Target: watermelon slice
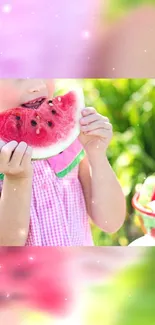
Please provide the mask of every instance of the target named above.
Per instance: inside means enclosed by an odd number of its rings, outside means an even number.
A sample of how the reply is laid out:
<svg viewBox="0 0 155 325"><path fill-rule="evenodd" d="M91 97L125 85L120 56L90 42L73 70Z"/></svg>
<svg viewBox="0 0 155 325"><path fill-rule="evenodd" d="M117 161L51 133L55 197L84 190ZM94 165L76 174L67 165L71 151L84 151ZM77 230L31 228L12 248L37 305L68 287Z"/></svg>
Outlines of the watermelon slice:
<svg viewBox="0 0 155 325"><path fill-rule="evenodd" d="M24 141L33 148L32 159L36 160L39 159L46 159L56 155L63 151L73 143L78 136L80 131L79 122L81 115L81 111L84 107L84 99L82 89L80 88L61 96L58 96L49 101L47 98L38 98L22 105L16 108L10 109L0 114L0 139L6 142L14 140L18 142Z"/></svg>
<svg viewBox="0 0 155 325"><path fill-rule="evenodd" d="M72 310L77 297L74 289L74 272L70 260L71 255L70 253L58 248L47 248L45 251L44 248L31 248L12 247L8 248L0 248L0 311L4 308L11 308L16 306L21 307L30 308L49 314L60 317L67 316Z"/></svg>

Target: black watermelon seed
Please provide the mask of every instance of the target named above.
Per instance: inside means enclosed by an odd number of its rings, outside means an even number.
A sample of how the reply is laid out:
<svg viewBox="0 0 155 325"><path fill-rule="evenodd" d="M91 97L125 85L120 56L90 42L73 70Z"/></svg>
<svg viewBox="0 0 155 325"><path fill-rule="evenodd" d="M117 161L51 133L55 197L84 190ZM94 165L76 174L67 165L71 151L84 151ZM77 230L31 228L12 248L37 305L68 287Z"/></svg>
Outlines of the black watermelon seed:
<svg viewBox="0 0 155 325"><path fill-rule="evenodd" d="M18 268L20 269L15 269L15 270L11 272L13 278L18 279L24 279L28 278L32 275L32 271L28 269L24 268L22 269Z"/></svg>
<svg viewBox="0 0 155 325"><path fill-rule="evenodd" d="M48 126L51 127L53 126L53 123L50 121L48 121Z"/></svg>
<svg viewBox="0 0 155 325"><path fill-rule="evenodd" d="M4 292L0 292L0 303L5 303L9 301L11 302L13 300L20 300L24 298L24 297L22 294L18 293L12 293L7 297L6 293Z"/></svg>
<svg viewBox="0 0 155 325"><path fill-rule="evenodd" d="M56 115L57 111L56 113L56 110L52 109L54 110L51 111L53 115Z"/></svg>
<svg viewBox="0 0 155 325"><path fill-rule="evenodd" d="M49 104L52 104L54 102L51 100L49 100Z"/></svg>
<svg viewBox="0 0 155 325"><path fill-rule="evenodd" d="M12 254L17 253L21 253L23 249L23 247L20 247L16 246L18 247L14 246L10 247L12 246L8 247L7 247L2 250L6 253L14 253Z"/></svg>
<svg viewBox="0 0 155 325"><path fill-rule="evenodd" d="M5 302L3 301L7 300L6 293L2 292L0 292L0 302Z"/></svg>
<svg viewBox="0 0 155 325"><path fill-rule="evenodd" d="M26 297L22 294L18 293L12 293L11 296L11 300L17 300L15 301L22 300Z"/></svg>
<svg viewBox="0 0 155 325"><path fill-rule="evenodd" d="M16 120L20 120L20 116L16 116Z"/></svg>
<svg viewBox="0 0 155 325"><path fill-rule="evenodd" d="M31 124L32 126L36 126L37 124L38 123L34 120L31 120Z"/></svg>

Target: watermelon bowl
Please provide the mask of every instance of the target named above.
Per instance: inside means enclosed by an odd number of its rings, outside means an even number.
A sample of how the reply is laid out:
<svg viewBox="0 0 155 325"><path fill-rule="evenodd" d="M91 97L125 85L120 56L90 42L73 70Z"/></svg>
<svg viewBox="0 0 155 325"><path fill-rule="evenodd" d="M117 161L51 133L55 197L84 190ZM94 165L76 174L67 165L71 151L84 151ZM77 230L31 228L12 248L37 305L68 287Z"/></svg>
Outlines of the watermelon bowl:
<svg viewBox="0 0 155 325"><path fill-rule="evenodd" d="M144 234L145 235L140 238L139 238L131 243L130 246L155 246L155 176L153 175L147 178L144 183L141 187L139 191L137 191L133 197L132 202L132 206L134 207L136 214L136 216L138 216L140 222L141 228Z"/></svg>
<svg viewBox="0 0 155 325"><path fill-rule="evenodd" d="M0 113L0 139L6 143L14 140L19 143L22 141L26 142L33 149L32 156L32 160L36 160L47 159L56 156L73 144L78 137L80 132L80 125L81 111L85 106L83 90L79 83L74 80L62 80L60 81L55 81L55 94L50 98L44 97L31 99L29 102L23 104L19 107L14 107ZM3 179L4 175L0 174L0 179Z"/></svg>

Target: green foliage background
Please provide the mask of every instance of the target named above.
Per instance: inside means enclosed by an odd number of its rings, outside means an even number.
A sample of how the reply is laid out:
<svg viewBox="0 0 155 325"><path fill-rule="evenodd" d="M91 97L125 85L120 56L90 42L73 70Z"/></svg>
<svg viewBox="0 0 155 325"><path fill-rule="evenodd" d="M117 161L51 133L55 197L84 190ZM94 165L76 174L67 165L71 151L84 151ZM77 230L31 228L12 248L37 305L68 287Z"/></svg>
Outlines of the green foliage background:
<svg viewBox="0 0 155 325"><path fill-rule="evenodd" d="M153 5L155 4L155 0L107 0L106 7L106 15L105 13L106 18L110 21L113 21L124 15L129 11L144 5Z"/></svg>
<svg viewBox="0 0 155 325"><path fill-rule="evenodd" d="M97 288L92 288L88 301L88 308L86 314L86 319L85 324L94 325L101 325L155 325L155 319L154 307L155 301L155 261L154 256L155 250L147 247L147 249L141 261L136 264L123 270L112 280L102 285L102 284ZM131 247L127 249L128 251Z"/></svg>
<svg viewBox="0 0 155 325"><path fill-rule="evenodd" d="M131 204L131 200L136 188L137 183L143 183L146 177L155 172L155 142L154 138L155 122L155 79L96 79L85 79L81 81L85 95L85 101L87 106L93 106L102 114L107 116L113 125L114 135L108 151L108 158L123 188L126 198L128 211L125 224L116 234L109 235L102 232L95 226L93 226L93 236L96 245L127 245L135 239L139 237L143 234L139 224L138 219L133 216L133 210Z"/></svg>

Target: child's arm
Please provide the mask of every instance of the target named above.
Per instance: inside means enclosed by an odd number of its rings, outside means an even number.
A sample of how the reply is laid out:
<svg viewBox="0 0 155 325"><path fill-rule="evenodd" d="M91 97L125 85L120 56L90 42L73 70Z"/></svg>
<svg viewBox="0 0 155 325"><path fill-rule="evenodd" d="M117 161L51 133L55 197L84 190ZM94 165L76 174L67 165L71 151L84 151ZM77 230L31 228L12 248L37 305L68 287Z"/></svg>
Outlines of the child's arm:
<svg viewBox="0 0 155 325"><path fill-rule="evenodd" d="M125 219L126 207L125 199L120 185L106 157L105 156L99 157L95 156L90 167L87 157L80 164L79 173L79 177L83 190L87 208L88 213L91 218L95 224L106 232L112 233L117 231L122 225Z"/></svg>
<svg viewBox="0 0 155 325"><path fill-rule="evenodd" d="M83 189L89 215L96 224L106 232L112 233L118 231L125 219L126 211L126 205L125 198L120 185L109 163L106 155L106 151L112 136L112 126L107 118L97 113L94 108L85 108L82 113L83 116L80 122L81 126L81 133L79 138L85 150L87 157L80 163L79 176Z"/></svg>
<svg viewBox="0 0 155 325"><path fill-rule="evenodd" d="M32 185L32 177L31 154L31 150L25 143L21 143L18 145L14 140L8 144L0 143L0 172L5 174L4 179L2 191L0 201L0 246L24 246L27 238L29 226L30 214L31 193Z"/></svg>

